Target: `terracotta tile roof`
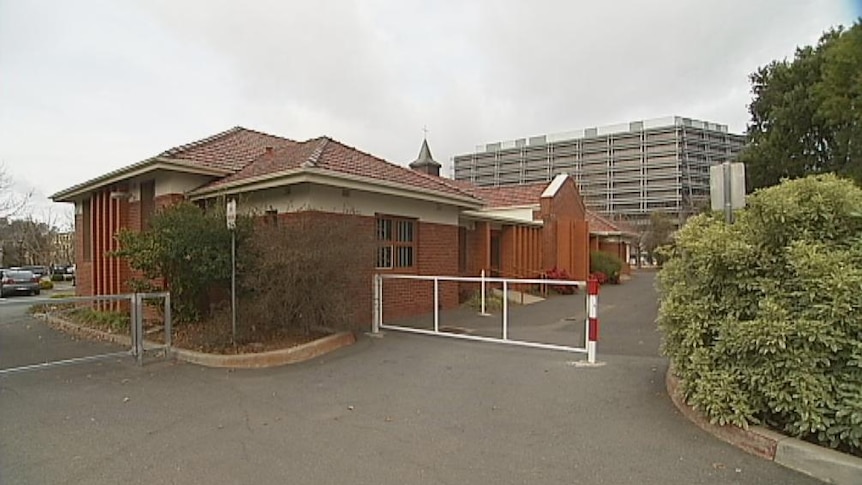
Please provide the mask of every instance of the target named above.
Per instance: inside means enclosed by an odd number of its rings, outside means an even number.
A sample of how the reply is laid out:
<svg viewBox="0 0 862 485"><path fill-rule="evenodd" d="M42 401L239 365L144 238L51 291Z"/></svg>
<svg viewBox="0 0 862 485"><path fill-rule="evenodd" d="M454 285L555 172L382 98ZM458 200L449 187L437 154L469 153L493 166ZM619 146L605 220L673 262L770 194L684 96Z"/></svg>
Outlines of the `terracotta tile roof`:
<svg viewBox="0 0 862 485"><path fill-rule="evenodd" d="M344 174L378 180L392 182L461 197L473 197L469 192L461 189L450 180L418 172L389 162L326 137L322 137L300 142L295 142L291 145L275 149L259 156L241 170L234 174L209 184L206 188L211 188L255 177L262 176L292 169L307 168L317 168Z"/></svg>
<svg viewBox="0 0 862 485"><path fill-rule="evenodd" d="M622 221L614 221L596 212L588 210L586 216L589 226L590 232L599 233L615 233L634 236L638 235L637 231L636 231L626 223Z"/></svg>
<svg viewBox="0 0 862 485"><path fill-rule="evenodd" d="M485 208L497 208L530 205L536 205L540 203L541 195L550 182L542 182L519 185L509 185L494 187L478 187L469 182L452 180L452 182L475 197L480 199L485 202Z"/></svg>
<svg viewBox="0 0 862 485"><path fill-rule="evenodd" d="M158 157L182 160L204 167L230 171L235 172L242 169L252 161L264 153L266 147L281 148L292 146L297 142L284 138L239 127L234 128L200 140L169 149L161 153Z"/></svg>

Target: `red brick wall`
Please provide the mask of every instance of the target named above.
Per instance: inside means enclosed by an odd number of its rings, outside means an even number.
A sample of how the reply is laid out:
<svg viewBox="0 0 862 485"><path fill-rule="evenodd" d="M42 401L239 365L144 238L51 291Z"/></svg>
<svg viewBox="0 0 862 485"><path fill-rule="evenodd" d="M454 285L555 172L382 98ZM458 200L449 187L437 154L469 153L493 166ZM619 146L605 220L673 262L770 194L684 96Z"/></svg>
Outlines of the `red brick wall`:
<svg viewBox="0 0 862 485"><path fill-rule="evenodd" d="M490 224L487 222L476 222L473 230L466 230L466 248L467 252L466 257L467 265L466 272L468 276L478 276L483 269L487 271L490 269L490 257L491 235Z"/></svg>
<svg viewBox="0 0 862 485"><path fill-rule="evenodd" d="M539 213L543 221L542 237L543 251L542 262L544 269L556 267L565 269L576 279L582 280L586 278L589 263L588 258L588 249L589 245L588 226L585 220L586 212L582 199L573 180L569 177L553 197L541 198L540 203L540 209Z"/></svg>
<svg viewBox="0 0 862 485"><path fill-rule="evenodd" d="M416 240L416 264L413 274L458 276L458 226L437 224L418 221ZM94 285L94 265L83 261L82 216L76 216L76 258L78 262L78 294L91 295L97 286L114 292L128 291L128 279L142 276L138 272L132 271L125 261L114 260L102 254L98 262L100 283ZM384 313L386 319L397 319L431 312L433 308L433 283L401 280L387 280L384 286ZM108 235L105 230L116 231L118 219L119 226L135 230L141 230L141 203L122 201L122 206L108 203L100 207L100 211L93 211L93 218L117 217L112 224L94 224L93 227L103 227L99 246L109 249L112 234ZM348 289L343 293L354 302L355 313L354 317L358 325L370 327L372 306L371 284L375 268L369 266L363 275L361 287ZM375 228L375 218L371 217L330 213L313 212L312 217L323 217L337 224L340 218L351 218L359 220L361 227L373 236ZM440 306L446 310L458 306L458 284L454 282L440 282ZM175 204L185 199L182 194L166 194L155 198L156 209ZM296 217L298 213L279 214L280 221ZM483 250L487 260L489 241L485 241ZM113 212L119 207L119 216ZM98 258L94 251L92 259Z"/></svg>
<svg viewBox="0 0 862 485"><path fill-rule="evenodd" d="M372 276L376 273L458 276L458 226L437 224L418 221L416 239L416 265L412 271L396 270L378 270L371 264L363 273L360 286L343 290L344 298L349 298L355 311L353 318L357 326L364 329L370 329L372 314ZM383 311L385 321L397 320L433 312L433 282L425 281L385 279L383 289ZM349 218L354 222L358 222L359 230L366 231L369 237L373 237L375 229L375 217L310 211L279 214L279 221L288 222L293 219L305 216L321 218L336 224ZM440 282L440 306L444 309L455 308L458 304L458 282Z"/></svg>
<svg viewBox="0 0 862 485"><path fill-rule="evenodd" d="M414 274L423 275L458 276L458 226L437 224L418 221L417 264ZM386 279L384 283L383 302L383 311L385 322L433 312L433 281L419 281ZM458 291L459 287L457 282L439 282L439 304L441 309L450 309L459 306ZM381 271L381 273L404 273L398 270Z"/></svg>

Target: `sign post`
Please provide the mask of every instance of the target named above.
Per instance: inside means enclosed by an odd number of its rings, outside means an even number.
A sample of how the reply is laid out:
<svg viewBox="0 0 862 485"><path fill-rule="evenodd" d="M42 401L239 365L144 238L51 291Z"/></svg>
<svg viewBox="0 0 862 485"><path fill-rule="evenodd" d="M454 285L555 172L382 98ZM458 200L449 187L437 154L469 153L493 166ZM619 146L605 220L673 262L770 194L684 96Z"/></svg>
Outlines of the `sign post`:
<svg viewBox="0 0 862 485"><path fill-rule="evenodd" d="M235 238L236 220L236 200L232 199L227 202L226 211L226 217L227 227L231 232L231 300L232 322L232 342L236 344L236 242Z"/></svg>

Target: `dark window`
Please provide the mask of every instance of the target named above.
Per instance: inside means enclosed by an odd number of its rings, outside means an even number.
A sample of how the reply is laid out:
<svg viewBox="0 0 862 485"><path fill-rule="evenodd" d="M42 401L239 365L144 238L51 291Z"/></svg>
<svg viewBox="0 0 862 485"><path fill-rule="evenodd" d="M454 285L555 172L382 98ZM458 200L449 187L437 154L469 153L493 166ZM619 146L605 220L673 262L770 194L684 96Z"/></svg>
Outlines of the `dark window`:
<svg viewBox="0 0 862 485"><path fill-rule="evenodd" d="M91 246L92 244L91 203L90 199L87 199L82 202L82 226L81 230L82 236L82 258L84 262L90 262L92 259L92 250Z"/></svg>
<svg viewBox="0 0 862 485"><path fill-rule="evenodd" d="M269 209L265 211L265 216L264 220L266 224L274 226L278 226L278 211L275 209Z"/></svg>
<svg viewBox="0 0 862 485"><path fill-rule="evenodd" d="M149 228L150 221L155 211L155 182L151 180L140 184L141 200L141 227L143 231Z"/></svg>
<svg viewBox="0 0 862 485"><path fill-rule="evenodd" d="M376 223L377 257L376 268L413 268L415 264L416 239L415 234L416 220L382 216L378 216Z"/></svg>

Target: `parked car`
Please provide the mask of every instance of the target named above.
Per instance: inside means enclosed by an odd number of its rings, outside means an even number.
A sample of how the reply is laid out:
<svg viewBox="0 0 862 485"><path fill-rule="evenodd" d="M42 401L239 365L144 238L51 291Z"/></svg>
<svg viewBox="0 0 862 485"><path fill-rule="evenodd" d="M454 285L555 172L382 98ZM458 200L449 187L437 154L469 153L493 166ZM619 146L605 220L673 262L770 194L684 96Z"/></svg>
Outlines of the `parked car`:
<svg viewBox="0 0 862 485"><path fill-rule="evenodd" d="M32 271L18 270L4 270L0 275L0 296L3 297L16 294L22 294L39 295L41 290L39 283L39 279Z"/></svg>
<svg viewBox="0 0 862 485"><path fill-rule="evenodd" d="M46 266L30 265L32 266L22 266L16 269L27 271L31 271L39 280L45 276L50 274L48 267Z"/></svg>

